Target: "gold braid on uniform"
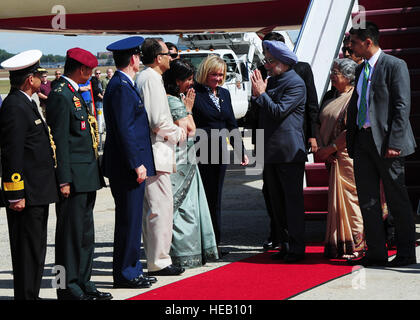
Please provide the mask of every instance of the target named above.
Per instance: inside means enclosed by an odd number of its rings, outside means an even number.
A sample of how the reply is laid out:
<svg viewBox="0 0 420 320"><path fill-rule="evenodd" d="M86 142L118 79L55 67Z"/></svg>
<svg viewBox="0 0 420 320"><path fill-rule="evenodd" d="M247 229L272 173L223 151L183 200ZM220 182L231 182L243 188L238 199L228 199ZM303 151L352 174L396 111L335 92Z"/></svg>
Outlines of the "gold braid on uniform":
<svg viewBox="0 0 420 320"><path fill-rule="evenodd" d="M89 114L88 116L88 120L90 127L90 131L92 138L93 146L93 150L94 148L96 158L98 158L98 154L99 136L98 125L97 121L95 117Z"/></svg>
<svg viewBox="0 0 420 320"><path fill-rule="evenodd" d="M57 164L56 151L56 146L52 136L50 127L48 126L49 137L51 149L52 149L53 153L54 164L54 168L57 168Z"/></svg>

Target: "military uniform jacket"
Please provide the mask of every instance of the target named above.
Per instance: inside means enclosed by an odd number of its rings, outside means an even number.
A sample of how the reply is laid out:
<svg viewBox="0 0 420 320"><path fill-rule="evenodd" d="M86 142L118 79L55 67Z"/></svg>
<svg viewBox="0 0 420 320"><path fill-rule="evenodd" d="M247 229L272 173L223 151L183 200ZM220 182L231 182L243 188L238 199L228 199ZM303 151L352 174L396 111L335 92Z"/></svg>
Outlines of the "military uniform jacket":
<svg viewBox="0 0 420 320"><path fill-rule="evenodd" d="M51 129L56 144L57 164L57 178L60 185L70 183L75 192L89 192L98 190L105 185L94 150L90 126L88 119L89 112L86 104L81 96L65 78L61 77L55 87L50 93L47 103L46 110L46 114L47 122Z"/></svg>
<svg viewBox="0 0 420 320"><path fill-rule="evenodd" d="M58 191L56 178L54 168L53 154L50 143L48 128L39 113L35 102L31 102L25 94L18 89L12 88L8 96L4 101L0 110L0 136L2 173L2 187L6 200L12 200L25 199L26 206L46 205L58 201Z"/></svg>

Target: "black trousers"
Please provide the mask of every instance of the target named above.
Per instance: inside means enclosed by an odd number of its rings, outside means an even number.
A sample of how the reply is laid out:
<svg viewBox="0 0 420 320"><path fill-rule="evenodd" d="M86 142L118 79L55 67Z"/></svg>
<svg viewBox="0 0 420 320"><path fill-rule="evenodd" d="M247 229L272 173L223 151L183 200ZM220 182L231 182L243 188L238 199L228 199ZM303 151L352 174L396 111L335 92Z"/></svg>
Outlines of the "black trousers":
<svg viewBox="0 0 420 320"><path fill-rule="evenodd" d="M305 230L304 209L303 186L303 182L305 163L280 163L278 164L265 164L263 173L265 188L267 188L270 208L272 212L272 220L274 224L275 231L272 235L277 238L272 240L277 243L288 246L288 252L296 254L304 254L305 250Z"/></svg>
<svg viewBox="0 0 420 320"><path fill-rule="evenodd" d="M221 209L222 191L227 165L225 164L198 164L200 174L203 184L205 191L211 217L216 240L216 244L219 245L221 240Z"/></svg>
<svg viewBox="0 0 420 320"><path fill-rule="evenodd" d="M96 290L95 285L90 281L92 268L94 249L94 227L93 210L96 198L96 191L84 193L72 193L68 198L62 199L56 205L57 223L56 227L55 264L65 267L65 288L58 288L57 295L59 299L71 299L88 292L92 292Z"/></svg>
<svg viewBox="0 0 420 320"><path fill-rule="evenodd" d="M269 217L270 223L269 228L270 226L270 231L269 236L267 240L273 242L273 245L276 245L278 237L276 235L276 227L273 216L272 208L271 208L269 192L267 187L267 183L265 181L265 176L263 173L263 184L262 191L264 199L266 206L267 213Z"/></svg>
<svg viewBox="0 0 420 320"><path fill-rule="evenodd" d="M397 249L397 255L403 257L415 257L415 226L412 207L405 184L405 171L404 167L405 161L404 157L390 158L384 158L379 155L375 146L372 134L370 130L360 130L357 134L355 143L354 154L354 171L357 191L364 224L365 233L368 250L368 258L380 260L387 260L386 235L382 218L382 211L380 199L380 180L382 180L387 204L393 218L395 227L395 237Z"/></svg>
<svg viewBox="0 0 420 320"><path fill-rule="evenodd" d="M19 212L6 208L12 259L13 272L14 294L15 300L36 300L39 294L44 267L47 243L48 204L43 206L28 206L23 211Z"/></svg>

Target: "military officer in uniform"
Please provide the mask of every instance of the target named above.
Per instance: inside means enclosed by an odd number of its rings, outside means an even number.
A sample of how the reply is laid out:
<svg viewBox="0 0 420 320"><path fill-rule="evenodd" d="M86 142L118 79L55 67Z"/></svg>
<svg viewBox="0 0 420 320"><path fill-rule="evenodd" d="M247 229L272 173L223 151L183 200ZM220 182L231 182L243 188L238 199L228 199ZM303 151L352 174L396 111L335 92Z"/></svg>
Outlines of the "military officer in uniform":
<svg viewBox="0 0 420 320"><path fill-rule="evenodd" d="M134 36L112 43L106 49L112 51L117 70L107 86L104 98L104 113L107 130L103 159L103 169L105 176L109 178L110 185L115 204L115 228L113 258L113 268L114 288L147 288L157 281L155 277L150 277L144 274L140 258L140 252L142 228L142 217L143 201L145 190L145 179L156 174L150 139L148 117L145 107L134 85L133 79L140 67L140 46L144 39L138 36Z"/></svg>
<svg viewBox="0 0 420 320"><path fill-rule="evenodd" d="M2 180L3 192L5 198L12 259L14 286L14 299L19 300L34 300L38 299L44 266L47 241L47 225L49 204L58 201L58 190L54 168L55 164L53 148L54 144L47 127L40 114L36 104L30 97L39 89L41 83L40 72L46 70L40 68L39 63L42 53L38 50L29 50L16 55L5 61L1 65L4 69L9 70L11 89L0 110L0 138L3 176Z"/></svg>
<svg viewBox="0 0 420 320"><path fill-rule="evenodd" d="M57 176L62 198L56 206L57 221L55 254L57 266L65 266L65 287L57 287L57 297L61 300L107 300L112 299L111 294L98 291L94 283L90 280L91 276L94 250L94 229L93 210L96 198L96 191L105 185L99 166L98 155L98 132L95 117L90 114L88 107L78 91L80 84L84 83L90 78L92 71L97 65L97 58L86 50L79 48L72 48L67 51L64 73L49 96L46 108L46 118L56 142L57 162Z"/></svg>

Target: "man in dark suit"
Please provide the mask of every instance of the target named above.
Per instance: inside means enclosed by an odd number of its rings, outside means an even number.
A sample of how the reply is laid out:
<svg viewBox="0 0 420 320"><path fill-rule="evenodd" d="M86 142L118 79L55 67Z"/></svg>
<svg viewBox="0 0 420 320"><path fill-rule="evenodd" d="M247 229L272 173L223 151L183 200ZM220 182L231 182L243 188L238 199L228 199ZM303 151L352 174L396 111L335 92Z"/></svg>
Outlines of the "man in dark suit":
<svg viewBox="0 0 420 320"><path fill-rule="evenodd" d="M264 181L267 185L270 205L276 230L274 241L282 245L279 252L273 255L273 259L282 259L286 262L295 262L303 259L305 254L304 230L303 180L305 161L307 160L303 129L306 97L306 90L304 82L291 67L297 62L297 56L281 41L262 41L265 49L265 66L270 76L269 80L263 80L259 71L255 71L252 77L253 95L253 100L259 107L259 128L264 130Z"/></svg>
<svg viewBox="0 0 420 320"><path fill-rule="evenodd" d="M2 67L10 71L10 79L11 89L0 110L0 138L3 174L2 182L4 195L7 203L6 207L12 259L14 286L14 296L16 300L37 300L39 294L45 259L47 240L47 225L49 204L58 201L58 192L54 168L55 163L53 158L54 154L52 148L53 142L49 134L48 129L39 112L36 103L30 98L39 88L41 84L40 72L45 71L39 67L39 60L42 54L39 50L29 50L21 53L3 62Z"/></svg>
<svg viewBox="0 0 420 320"><path fill-rule="evenodd" d="M306 62L299 61L293 66L293 70L304 80L306 88L305 119L303 127L305 136L305 140L308 144L310 150L315 153L318 149L316 137L316 129L319 122L319 107L317 94L312 71L310 64ZM276 248L278 244L272 242L272 239L275 238L275 228L272 219L272 211L269 204L269 198L268 191L264 183L262 190L265 200L267 209L270 219L270 237L263 245L264 249ZM285 38L281 33L275 32L269 32L264 36L263 41L270 40L285 42ZM264 79L267 77L267 72L263 65L260 69ZM259 120L256 118L255 126Z"/></svg>
<svg viewBox="0 0 420 320"><path fill-rule="evenodd" d="M113 270L114 288L148 288L156 281L156 277L149 277L143 274L143 268L140 260L143 202L145 190L145 181L148 176L155 176L155 171L149 130L148 116L142 100L135 88L133 78L140 67L140 46L143 41L143 37L133 36L113 43L106 48L114 53L113 54L117 70L108 84L104 97L104 113L107 130L103 160L104 175L109 178L110 185L115 204L115 225L113 259Z"/></svg>
<svg viewBox="0 0 420 320"><path fill-rule="evenodd" d="M57 176L62 198L56 206L57 217L55 254L56 258L56 265L65 266L65 288L57 288L57 295L59 300L107 300L112 299L111 294L98 291L94 283L90 281L92 269L94 246L94 229L93 210L96 198L96 191L105 185L99 168L98 153L98 137L95 117L91 115L85 102L78 91L78 84L85 83L90 77L93 69L97 64L97 58L87 51L79 48L68 49L64 70L64 75L60 77L56 86L49 96L46 109L46 118L56 142L57 150Z"/></svg>
<svg viewBox="0 0 420 320"><path fill-rule="evenodd" d="M374 24L367 21L365 29L350 29L351 40L350 45L354 53L365 58L365 63L359 65L356 71L357 90L354 91L348 110L347 123L347 146L349 154L354 160L354 169L356 184L365 230L368 249L367 255L360 260L352 263L360 264L364 266L385 265L396 267L416 263L415 246L415 227L412 208L405 185L404 166L404 157L414 152L416 145L409 120L410 108L410 85L409 74L406 63L402 60L384 53L379 46L379 34L378 27ZM396 258L388 263L385 232L383 228L379 181L382 180L388 207L392 213L395 221L397 253Z"/></svg>

